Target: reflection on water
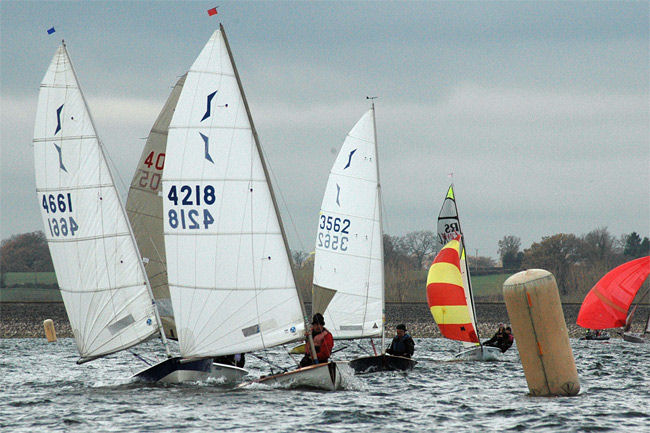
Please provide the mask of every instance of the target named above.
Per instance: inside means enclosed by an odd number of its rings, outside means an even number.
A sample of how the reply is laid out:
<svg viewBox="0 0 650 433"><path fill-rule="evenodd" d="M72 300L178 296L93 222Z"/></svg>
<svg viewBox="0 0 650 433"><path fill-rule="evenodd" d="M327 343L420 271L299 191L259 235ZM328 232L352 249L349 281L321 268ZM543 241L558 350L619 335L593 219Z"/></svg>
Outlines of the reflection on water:
<svg viewBox="0 0 650 433"><path fill-rule="evenodd" d="M443 339L416 339L418 366L410 373L395 372L346 377L346 390L336 392L285 390L257 384L238 389L224 387L215 381L181 385L148 385L131 381L129 377L144 366L130 353L122 353L79 366L73 341L65 338L51 345L40 339L0 340L0 390L0 428L27 432L48 430L111 431L199 431L229 429L241 431L296 431L313 429L323 431L488 431L650 431L650 345L637 345L619 340L599 341L571 340L582 389L577 397L534 398L527 395L527 386L516 350L511 350L498 362L448 362L459 349L459 345ZM369 344L352 342L347 349L334 354L339 359L349 359L371 350ZM254 377L271 372L267 364L249 355L246 367ZM263 354L274 364L289 366L292 360L281 348ZM157 346L153 341L137 349L139 354L155 359ZM337 341L338 347L348 344Z"/></svg>

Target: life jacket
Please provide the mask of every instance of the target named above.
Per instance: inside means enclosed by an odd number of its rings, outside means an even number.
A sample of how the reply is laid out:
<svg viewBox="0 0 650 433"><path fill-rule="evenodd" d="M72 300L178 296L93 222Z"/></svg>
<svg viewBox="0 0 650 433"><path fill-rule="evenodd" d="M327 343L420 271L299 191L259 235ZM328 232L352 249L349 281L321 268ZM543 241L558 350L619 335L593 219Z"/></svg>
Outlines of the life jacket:
<svg viewBox="0 0 650 433"><path fill-rule="evenodd" d="M312 337L319 362L324 362L328 360L330 356L333 345L333 337L331 333L324 327L322 332L314 335L312 332ZM312 357L307 345L307 350L306 352L310 358Z"/></svg>
<svg viewBox="0 0 650 433"><path fill-rule="evenodd" d="M407 352L407 347L405 343L406 339L410 338L409 334L405 334L402 338L396 336L393 340L391 348L394 354L403 354Z"/></svg>

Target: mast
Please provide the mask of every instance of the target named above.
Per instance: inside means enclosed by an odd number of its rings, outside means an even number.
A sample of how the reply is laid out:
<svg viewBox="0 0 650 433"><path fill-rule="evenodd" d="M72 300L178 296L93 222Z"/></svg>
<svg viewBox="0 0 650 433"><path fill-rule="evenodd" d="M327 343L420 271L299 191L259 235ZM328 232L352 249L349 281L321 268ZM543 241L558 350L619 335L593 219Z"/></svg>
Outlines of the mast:
<svg viewBox="0 0 650 433"><path fill-rule="evenodd" d="M260 144L258 136L239 75L226 34L223 24L220 23L220 31L223 37L226 48L232 65L239 90L241 94L249 121L257 150L260 157L261 163L269 189L270 194L277 217L285 248L289 261L292 275L301 308L304 322L305 330L309 330L309 323L301 293L296 284L296 277L291 254L282 220L277 203L266 163ZM317 362L316 352L311 333L310 332L308 337L312 359Z"/></svg>
<svg viewBox="0 0 650 433"><path fill-rule="evenodd" d="M380 257L382 261L381 271L382 289L383 296L382 297L382 324L381 355L385 354L385 270L383 264L384 253L383 244L383 233L382 210L381 189L381 185L379 171L379 162L377 138L377 134L375 112L375 107L374 100L378 97L365 97L372 101L371 106L373 121L375 152L375 162L377 181L377 195L379 214L379 224L380 234L379 238L380 248Z"/></svg>
<svg viewBox="0 0 650 433"><path fill-rule="evenodd" d="M461 253L465 255L465 264L464 264L467 277L468 289L472 306L472 314L475 324L477 324L477 319L475 309L475 305L471 283L471 279L470 270L468 264L465 241L465 236L461 236L461 244L462 248ZM459 232L463 233L460 222L460 218L458 212L458 208L456 203L455 194L455 189L454 191L454 205L456 208L456 212L458 224ZM478 325L476 325L475 330L477 337L479 346L483 347L479 335ZM453 190L453 181L451 186Z"/></svg>
<svg viewBox="0 0 650 433"><path fill-rule="evenodd" d="M120 210L126 222L128 228L131 241L136 251L138 259L138 265L145 279L145 285L152 304L162 342L164 346L166 354L168 358L172 357L159 314L149 281L136 240L123 203L119 193L116 193L117 202L119 203ZM97 137L98 146L105 161L107 161L106 166L112 184L115 187L114 177L102 142L99 138L91 112L87 109L89 119ZM62 41L63 48L71 70L76 81L78 82L78 78L75 71L72 63L69 59L66 44ZM81 87L78 88L84 105L88 107L86 100Z"/></svg>

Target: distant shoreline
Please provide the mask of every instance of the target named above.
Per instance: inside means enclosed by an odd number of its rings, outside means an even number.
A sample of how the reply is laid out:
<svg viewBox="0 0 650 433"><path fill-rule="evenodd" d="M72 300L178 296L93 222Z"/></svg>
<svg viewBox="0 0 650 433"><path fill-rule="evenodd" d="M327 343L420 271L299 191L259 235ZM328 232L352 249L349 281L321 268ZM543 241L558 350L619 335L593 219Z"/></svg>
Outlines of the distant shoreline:
<svg viewBox="0 0 650 433"><path fill-rule="evenodd" d="M59 302L29 302L13 303L0 303L0 338L45 338L43 323L44 319L53 319L57 336L63 338L73 336L63 304ZM413 337L419 338L426 337L442 337L425 303L386 303L386 322L387 336L391 336L396 325L400 323L404 323ZM491 337L499 323L508 323L509 321L505 304L493 302L477 302L476 307L477 312L479 333L482 339ZM563 304L564 314L570 337L579 337L585 334L585 330L576 325L576 318L581 304ZM633 330L640 331L644 324L645 319L650 312L650 306L641 305L638 310ZM615 331L609 334L614 338L619 338ZM307 310L311 310L311 305L307 303Z"/></svg>

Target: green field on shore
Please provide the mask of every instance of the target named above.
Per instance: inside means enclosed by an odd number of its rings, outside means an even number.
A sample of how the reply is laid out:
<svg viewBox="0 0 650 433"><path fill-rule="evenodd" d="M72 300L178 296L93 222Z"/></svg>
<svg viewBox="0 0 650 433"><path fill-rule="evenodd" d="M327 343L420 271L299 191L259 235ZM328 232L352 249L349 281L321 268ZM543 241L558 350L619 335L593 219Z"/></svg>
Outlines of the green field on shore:
<svg viewBox="0 0 650 433"><path fill-rule="evenodd" d="M61 301L60 293L56 288L56 277L54 272L30 273L10 272L3 275L4 288L0 289L0 302L54 302ZM426 302L426 272L419 272L411 271L398 278L387 279L386 290L386 302ZM503 302L502 289L503 283L511 274L505 273L503 274L481 275L472 276L472 285L476 300L480 302ZM302 289L306 301L310 302L311 273L300 269L296 274L298 284ZM563 302L582 302L585 294L576 294L572 296L563 296ZM399 291L395 286L404 288ZM402 300L398 297L402 295Z"/></svg>

